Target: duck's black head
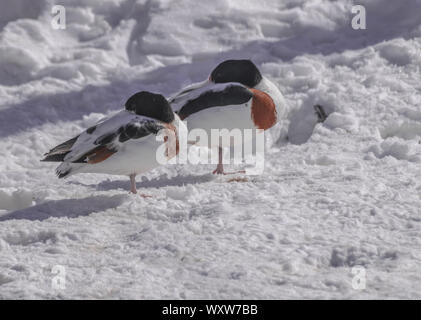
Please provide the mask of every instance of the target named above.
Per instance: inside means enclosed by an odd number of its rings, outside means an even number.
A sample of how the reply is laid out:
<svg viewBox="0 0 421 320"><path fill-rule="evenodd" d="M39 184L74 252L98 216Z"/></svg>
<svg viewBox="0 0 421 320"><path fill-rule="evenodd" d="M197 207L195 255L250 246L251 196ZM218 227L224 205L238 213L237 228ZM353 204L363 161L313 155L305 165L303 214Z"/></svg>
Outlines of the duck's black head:
<svg viewBox="0 0 421 320"><path fill-rule="evenodd" d="M126 110L134 112L139 115L148 117L164 122L169 123L174 120L174 115L172 110L166 98L159 94L155 94L150 92L145 91L141 91L131 96L127 101L125 105Z"/></svg>
<svg viewBox="0 0 421 320"><path fill-rule="evenodd" d="M248 87L253 88L262 80L262 76L260 72L256 66L252 61L248 60L226 60L218 65L211 73L210 80L216 83L238 82Z"/></svg>

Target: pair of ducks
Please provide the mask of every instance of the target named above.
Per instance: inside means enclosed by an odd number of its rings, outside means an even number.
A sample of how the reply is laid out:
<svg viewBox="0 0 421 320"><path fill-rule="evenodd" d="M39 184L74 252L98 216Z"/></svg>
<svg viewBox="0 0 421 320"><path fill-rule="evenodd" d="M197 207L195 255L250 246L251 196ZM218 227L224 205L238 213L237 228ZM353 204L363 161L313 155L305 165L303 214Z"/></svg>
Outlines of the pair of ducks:
<svg viewBox="0 0 421 320"><path fill-rule="evenodd" d="M160 130L165 130L177 138L181 128L186 128L182 120L187 118L188 130L199 128L205 130L209 135L212 129L259 129L266 130L274 126L285 114L286 107L281 93L275 85L263 76L251 60L226 60L218 65L211 73L207 80L188 86L168 100L162 95L144 91L136 93L127 100L124 109L109 117L105 118L75 137L50 150L42 161L62 162L56 170L58 177L63 178L78 173L103 173L130 176L131 192L137 194L135 176L158 166L157 155L158 142L156 136ZM219 162L213 174L224 174L222 159L223 148L229 146L218 143L219 153ZM161 150L168 159L178 154L178 149L170 155L168 150Z"/></svg>

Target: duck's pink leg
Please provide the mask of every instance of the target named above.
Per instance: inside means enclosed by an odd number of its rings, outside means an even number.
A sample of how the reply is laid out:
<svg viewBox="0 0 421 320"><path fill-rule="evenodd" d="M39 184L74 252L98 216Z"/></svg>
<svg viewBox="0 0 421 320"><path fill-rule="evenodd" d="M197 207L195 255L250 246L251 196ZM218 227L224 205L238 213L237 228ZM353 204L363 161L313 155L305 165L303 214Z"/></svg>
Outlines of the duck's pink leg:
<svg viewBox="0 0 421 320"><path fill-rule="evenodd" d="M224 172L222 160L223 152L223 150L220 146L218 150L219 154L218 163L217 168L211 173L216 174L225 174Z"/></svg>
<svg viewBox="0 0 421 320"><path fill-rule="evenodd" d="M224 172L223 164L222 160L223 156L223 150L220 146L218 151L219 153L219 155L217 167L212 173L215 174L221 174L225 175L230 174L243 173L244 175L245 171L246 170L242 170L235 172Z"/></svg>

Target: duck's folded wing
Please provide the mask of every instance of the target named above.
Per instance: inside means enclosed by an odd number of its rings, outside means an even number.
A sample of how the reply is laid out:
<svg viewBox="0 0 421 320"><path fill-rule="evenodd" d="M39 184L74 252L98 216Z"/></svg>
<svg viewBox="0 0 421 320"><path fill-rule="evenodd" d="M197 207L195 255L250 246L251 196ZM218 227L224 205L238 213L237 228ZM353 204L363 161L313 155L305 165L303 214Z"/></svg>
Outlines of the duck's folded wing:
<svg viewBox="0 0 421 320"><path fill-rule="evenodd" d="M160 130L164 128L161 124L149 118L140 116L127 112L120 112L114 116L88 129L76 137L54 148L45 155L44 161L60 161L72 163L87 163L92 164L100 162L111 156L119 150L125 143L131 139L139 139L147 136L151 134L157 134Z"/></svg>
<svg viewBox="0 0 421 320"><path fill-rule="evenodd" d="M200 91L200 89L205 87L211 83L207 79L206 81L198 82L199 83L194 83L184 88L172 96L168 99L169 102L172 106L174 111L178 111L173 108L178 105L181 102L189 99L192 94L195 95L195 91L196 92Z"/></svg>
<svg viewBox="0 0 421 320"><path fill-rule="evenodd" d="M186 99L183 104L178 106L178 115L182 120L195 113L207 108L246 104L253 98L253 92L243 85L235 83L228 83L226 84L217 84L209 88L205 91L200 92L200 94L190 99Z"/></svg>

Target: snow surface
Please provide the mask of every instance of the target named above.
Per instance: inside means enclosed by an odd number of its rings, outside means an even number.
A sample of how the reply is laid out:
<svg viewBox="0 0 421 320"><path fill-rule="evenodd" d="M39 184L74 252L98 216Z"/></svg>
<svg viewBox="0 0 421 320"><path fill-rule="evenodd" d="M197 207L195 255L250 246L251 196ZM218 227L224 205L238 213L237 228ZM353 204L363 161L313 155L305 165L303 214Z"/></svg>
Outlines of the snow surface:
<svg viewBox="0 0 421 320"><path fill-rule="evenodd" d="M67 29L51 29L51 0L0 0L0 274L0 298L74 298L78 299L157 298L196 299L241 298L354 298L421 298L421 1L361 0L367 11L367 30L352 30L352 1L303 0L269 1L219 0L209 1L61 0L66 9ZM138 179L137 187L147 198L128 194L129 183L126 177L86 174L59 181L54 174L55 164L38 162L44 152L92 125L103 116L121 108L128 96L140 90L160 92L168 96L193 82L204 80L215 65L226 58L250 58L281 89L291 110L283 129L283 138L265 154L265 174L233 180L210 175L213 165L174 165L159 168ZM366 289L352 289L353 266L366 267ZM52 287L53 269L57 264L65 267L65 289ZM330 115L324 124L318 124L313 109L313 104L322 104Z"/></svg>

